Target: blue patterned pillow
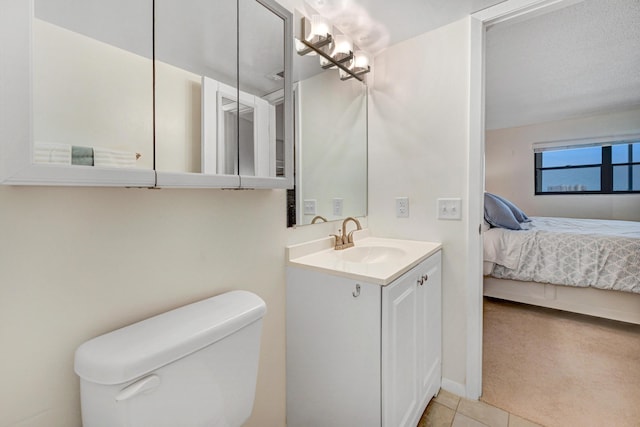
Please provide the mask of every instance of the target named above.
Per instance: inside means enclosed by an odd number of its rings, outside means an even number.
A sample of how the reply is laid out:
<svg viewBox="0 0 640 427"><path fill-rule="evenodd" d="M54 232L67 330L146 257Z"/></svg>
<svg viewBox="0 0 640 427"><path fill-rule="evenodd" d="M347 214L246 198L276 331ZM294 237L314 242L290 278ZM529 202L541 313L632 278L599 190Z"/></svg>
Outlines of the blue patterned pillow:
<svg viewBox="0 0 640 427"><path fill-rule="evenodd" d="M484 200L484 216L486 221L492 226L514 230L522 230L520 223L514 215L509 206L492 194L488 193L485 193Z"/></svg>

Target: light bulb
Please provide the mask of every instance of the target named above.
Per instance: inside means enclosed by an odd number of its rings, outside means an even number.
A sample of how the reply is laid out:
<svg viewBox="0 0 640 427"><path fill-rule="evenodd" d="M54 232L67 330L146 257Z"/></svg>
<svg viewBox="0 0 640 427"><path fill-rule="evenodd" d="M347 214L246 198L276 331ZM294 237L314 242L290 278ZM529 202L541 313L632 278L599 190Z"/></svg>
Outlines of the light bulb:
<svg viewBox="0 0 640 427"><path fill-rule="evenodd" d="M356 51L354 55L355 56L354 63L354 67L357 69L366 69L369 65L369 57L367 53L363 51Z"/></svg>
<svg viewBox="0 0 640 427"><path fill-rule="evenodd" d="M330 25L328 20L324 17L320 15L312 15L311 24L310 40L314 38L314 36L318 36L325 37L330 33Z"/></svg>
<svg viewBox="0 0 640 427"><path fill-rule="evenodd" d="M336 35L334 38L334 49L331 56L335 57L339 54L343 54L348 55L352 51L353 47L352 41L347 36L343 35Z"/></svg>

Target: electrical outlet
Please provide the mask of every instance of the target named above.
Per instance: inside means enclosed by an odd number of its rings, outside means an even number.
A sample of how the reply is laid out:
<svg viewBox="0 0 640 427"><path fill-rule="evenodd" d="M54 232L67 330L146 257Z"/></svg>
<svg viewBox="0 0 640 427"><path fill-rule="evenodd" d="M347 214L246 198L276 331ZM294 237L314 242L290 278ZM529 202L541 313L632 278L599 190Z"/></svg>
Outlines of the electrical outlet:
<svg viewBox="0 0 640 427"><path fill-rule="evenodd" d="M437 219L454 220L459 220L462 218L461 205L461 198L439 198L437 201Z"/></svg>
<svg viewBox="0 0 640 427"><path fill-rule="evenodd" d="M409 217L409 198L407 197L400 197L396 198L396 217L401 218L405 218Z"/></svg>
<svg viewBox="0 0 640 427"><path fill-rule="evenodd" d="M316 200L314 199L305 199L303 202L303 206L304 214L307 215L315 215L316 213Z"/></svg>
<svg viewBox="0 0 640 427"><path fill-rule="evenodd" d="M333 215L336 216L342 216L343 214L343 199L341 198L334 198L333 201Z"/></svg>

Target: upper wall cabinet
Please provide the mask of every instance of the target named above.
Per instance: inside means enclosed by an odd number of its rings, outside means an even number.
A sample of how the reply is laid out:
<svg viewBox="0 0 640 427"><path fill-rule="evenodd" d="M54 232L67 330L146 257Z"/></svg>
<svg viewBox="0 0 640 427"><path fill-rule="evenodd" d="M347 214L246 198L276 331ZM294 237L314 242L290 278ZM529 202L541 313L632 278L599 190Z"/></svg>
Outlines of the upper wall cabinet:
<svg viewBox="0 0 640 427"><path fill-rule="evenodd" d="M292 186L292 102L290 78L291 44L291 14L273 2L264 0L185 0L155 0L156 166L159 186L214 186L260 188L284 188Z"/></svg>
<svg viewBox="0 0 640 427"><path fill-rule="evenodd" d="M9 184L149 186L156 182L153 167L153 70L152 3L148 0L88 1L60 0L3 0L0 9L0 181Z"/></svg>
<svg viewBox="0 0 640 427"><path fill-rule="evenodd" d="M134 186L287 188L292 186L292 95L290 74L292 33L290 13L270 0L83 0L3 0L0 10L0 182L7 184Z"/></svg>

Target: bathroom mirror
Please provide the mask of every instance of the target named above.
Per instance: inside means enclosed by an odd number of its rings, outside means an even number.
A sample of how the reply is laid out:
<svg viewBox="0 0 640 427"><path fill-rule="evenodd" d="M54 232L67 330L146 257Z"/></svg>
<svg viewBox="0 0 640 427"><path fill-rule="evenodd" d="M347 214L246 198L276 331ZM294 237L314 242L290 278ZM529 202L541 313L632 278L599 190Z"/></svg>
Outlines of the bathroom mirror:
<svg viewBox="0 0 640 427"><path fill-rule="evenodd" d="M311 224L315 217L317 221L341 220L349 216L365 216L367 212L367 85L354 79L341 81L336 69L321 69L318 56L301 56L294 53L294 67L295 173L295 190L287 200L288 226Z"/></svg>
<svg viewBox="0 0 640 427"><path fill-rule="evenodd" d="M235 0L188 0L179 2L168 0L155 0L156 128L156 167L158 171L202 174L245 178L273 178L284 177L286 168L285 129L291 118L285 117L292 101L285 90L288 77L285 73L287 59L285 37L288 28L277 4L268 0L239 1Z"/></svg>
<svg viewBox="0 0 640 427"><path fill-rule="evenodd" d="M33 4L34 18L31 22L32 39L32 161L37 164L87 166L153 170L153 73L152 2L148 0L82 0L35 0Z"/></svg>

